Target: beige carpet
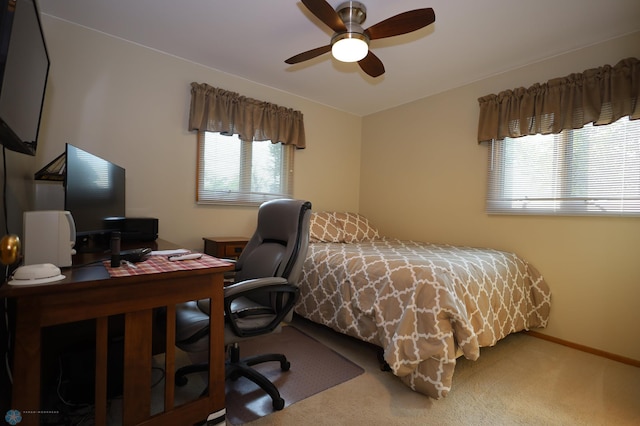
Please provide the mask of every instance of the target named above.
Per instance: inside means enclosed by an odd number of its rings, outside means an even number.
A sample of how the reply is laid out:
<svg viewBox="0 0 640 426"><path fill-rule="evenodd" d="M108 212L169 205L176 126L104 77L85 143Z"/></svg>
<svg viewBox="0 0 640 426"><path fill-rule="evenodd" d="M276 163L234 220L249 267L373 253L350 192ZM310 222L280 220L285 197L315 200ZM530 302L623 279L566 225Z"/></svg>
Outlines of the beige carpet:
<svg viewBox="0 0 640 426"><path fill-rule="evenodd" d="M306 321L297 319L294 325L366 369L365 374L308 398L282 410L249 423L251 426L270 425L477 425L640 425L640 369L579 351L523 334L511 335L492 348L484 348L478 361L459 360L453 380L453 389L445 399L434 400L411 391L391 374L380 371L375 356L370 347Z"/></svg>

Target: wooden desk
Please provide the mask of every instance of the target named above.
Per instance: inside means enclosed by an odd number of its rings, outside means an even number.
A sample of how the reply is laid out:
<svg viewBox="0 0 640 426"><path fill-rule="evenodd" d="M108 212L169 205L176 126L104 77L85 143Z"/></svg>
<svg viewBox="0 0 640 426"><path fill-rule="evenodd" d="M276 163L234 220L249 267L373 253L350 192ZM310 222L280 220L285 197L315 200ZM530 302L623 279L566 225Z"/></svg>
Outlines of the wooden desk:
<svg viewBox="0 0 640 426"><path fill-rule="evenodd" d="M124 314L124 352L123 425L147 425L192 424L205 419L211 414L224 409L225 403L223 284L223 273L233 269L232 265L223 264L219 267L124 277L112 278L101 263L91 266L62 269L66 279L54 283L28 286L12 286L5 283L0 287L0 297L16 298L16 321L13 376L12 408L23 412L20 425L39 425L41 362L41 335L43 327L91 319L96 319L95 425L106 425L107 407L107 341L109 316ZM174 406L175 326L166 326L166 366L164 412L151 416L152 313L154 308L166 307L167 325L175 325L175 304L203 298L211 298L211 312L217 314L211 317L209 358L210 366L208 395L180 406Z"/></svg>

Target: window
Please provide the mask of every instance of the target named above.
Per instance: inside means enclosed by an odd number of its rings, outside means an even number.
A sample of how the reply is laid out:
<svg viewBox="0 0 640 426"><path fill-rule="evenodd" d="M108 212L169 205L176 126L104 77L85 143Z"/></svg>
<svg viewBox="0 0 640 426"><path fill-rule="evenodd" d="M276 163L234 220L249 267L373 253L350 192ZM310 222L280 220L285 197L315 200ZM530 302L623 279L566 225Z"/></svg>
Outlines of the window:
<svg viewBox="0 0 640 426"><path fill-rule="evenodd" d="M229 136L216 132L200 131L198 135L198 167L197 202L201 204L217 204L258 205L271 199L280 198L290 198L292 194L293 160L294 145L274 144L270 141L255 141L251 142L241 141L237 135Z"/></svg>
<svg viewBox="0 0 640 426"><path fill-rule="evenodd" d="M513 139L509 138L492 142L492 147L489 151L489 185L487 203L487 213L574 215L627 215L640 216L640 120L630 120L626 116L613 123L599 126L588 125L576 130L565 130L558 134L525 136Z"/></svg>

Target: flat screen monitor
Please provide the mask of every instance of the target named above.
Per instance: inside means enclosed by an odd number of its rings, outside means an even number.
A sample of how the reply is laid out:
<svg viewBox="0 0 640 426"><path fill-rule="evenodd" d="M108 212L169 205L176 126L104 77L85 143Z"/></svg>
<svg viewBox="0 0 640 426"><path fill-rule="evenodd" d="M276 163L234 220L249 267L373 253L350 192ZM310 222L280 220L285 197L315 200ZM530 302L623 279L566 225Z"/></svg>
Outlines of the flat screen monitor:
<svg viewBox="0 0 640 426"><path fill-rule="evenodd" d="M0 144L13 151L31 155L35 155L50 62L40 21L39 11L35 0L0 0Z"/></svg>
<svg viewBox="0 0 640 426"><path fill-rule="evenodd" d="M106 218L123 218L125 214L125 169L113 163L74 146L66 143L66 166L64 187L65 191L65 209L71 212L74 220L78 237L108 234L118 226L115 220L107 221Z"/></svg>

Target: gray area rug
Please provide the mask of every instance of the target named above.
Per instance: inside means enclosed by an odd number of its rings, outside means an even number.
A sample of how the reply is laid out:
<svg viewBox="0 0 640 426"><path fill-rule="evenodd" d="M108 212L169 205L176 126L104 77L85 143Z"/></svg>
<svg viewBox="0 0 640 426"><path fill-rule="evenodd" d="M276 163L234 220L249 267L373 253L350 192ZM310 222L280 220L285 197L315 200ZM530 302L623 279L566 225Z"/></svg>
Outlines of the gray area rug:
<svg viewBox="0 0 640 426"><path fill-rule="evenodd" d="M241 357L272 352L285 354L291 364L291 370L282 373L278 362L265 363L254 367L272 381L278 388L285 401L285 411L290 405L363 374L364 369L292 326L285 326L280 333L264 336L241 343L240 350ZM245 378L241 378L236 381L226 381L226 418L228 423L237 425L252 421L273 412L271 398L255 384Z"/></svg>

